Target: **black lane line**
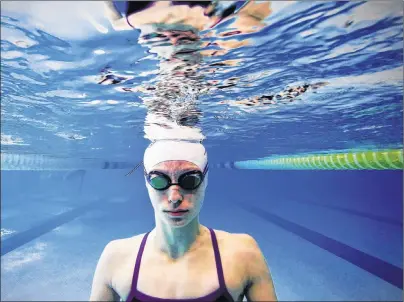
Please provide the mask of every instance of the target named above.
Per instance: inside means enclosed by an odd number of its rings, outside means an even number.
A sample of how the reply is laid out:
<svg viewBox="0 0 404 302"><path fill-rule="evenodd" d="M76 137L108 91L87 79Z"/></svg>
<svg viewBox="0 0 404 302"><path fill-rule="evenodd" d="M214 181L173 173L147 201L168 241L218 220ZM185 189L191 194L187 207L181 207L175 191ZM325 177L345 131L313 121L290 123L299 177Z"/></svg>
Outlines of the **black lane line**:
<svg viewBox="0 0 404 302"><path fill-rule="evenodd" d="M343 243L302 226L260 209L250 206L237 204L242 208L262 218L267 221L276 225L290 232L295 234L319 247L328 251L373 275L378 277L391 284L403 290L403 269L387 262L383 260L370 255Z"/></svg>
<svg viewBox="0 0 404 302"><path fill-rule="evenodd" d="M362 217L368 218L372 220L385 223L396 226L401 228L404 226L403 225L402 221L398 221L387 217L380 216L375 214L367 213L352 209L337 206L331 205L322 204L318 202L308 201L295 200L295 202L300 203L304 203L309 204L334 210L346 213L357 216Z"/></svg>
<svg viewBox="0 0 404 302"><path fill-rule="evenodd" d="M105 206L105 202L97 201L85 205L57 215L42 223L25 231L20 232L8 238L1 241L1 256L3 256L10 252L35 239L51 231L59 226L71 221L80 216L91 210Z"/></svg>

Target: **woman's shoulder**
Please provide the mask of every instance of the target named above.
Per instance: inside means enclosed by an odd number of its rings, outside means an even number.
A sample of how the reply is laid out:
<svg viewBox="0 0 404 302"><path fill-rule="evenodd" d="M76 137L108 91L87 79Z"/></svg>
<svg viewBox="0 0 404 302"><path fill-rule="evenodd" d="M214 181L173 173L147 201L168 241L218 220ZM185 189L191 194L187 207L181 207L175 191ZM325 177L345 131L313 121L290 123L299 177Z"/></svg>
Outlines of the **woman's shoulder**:
<svg viewBox="0 0 404 302"><path fill-rule="evenodd" d="M252 235L250 235L246 233L236 233L230 232L223 230L216 229L212 229L215 233L218 238L220 237L232 240L244 240L249 238L253 238Z"/></svg>
<svg viewBox="0 0 404 302"><path fill-rule="evenodd" d="M262 251L258 243L255 238L251 235L246 233L233 233L217 230L215 230L218 239L220 252L224 258L228 259L240 264L243 264L245 268L250 267L254 267L257 265L265 265L265 259Z"/></svg>
<svg viewBox="0 0 404 302"><path fill-rule="evenodd" d="M133 251L137 251L139 248L142 240L146 233L142 233L131 237L125 238L115 239L109 242L105 247L104 252L108 254L113 255L115 259L117 257L121 259L126 256L133 254Z"/></svg>
<svg viewBox="0 0 404 302"><path fill-rule="evenodd" d="M222 245L235 250L242 250L246 248L249 249L258 247L258 243L252 235L245 233L233 233L222 230L220 230L214 229L214 231L218 240L219 244L221 243Z"/></svg>
<svg viewBox="0 0 404 302"><path fill-rule="evenodd" d="M221 251L223 250L235 252L239 252L243 253L248 252L259 249L258 243L252 235L245 233L233 233L226 231L217 229L213 229L215 234ZM105 253L114 256L114 258L122 259L127 256L133 255L133 253L138 251L141 243L146 233L142 233L126 238L116 239L109 242L106 246L104 250Z"/></svg>

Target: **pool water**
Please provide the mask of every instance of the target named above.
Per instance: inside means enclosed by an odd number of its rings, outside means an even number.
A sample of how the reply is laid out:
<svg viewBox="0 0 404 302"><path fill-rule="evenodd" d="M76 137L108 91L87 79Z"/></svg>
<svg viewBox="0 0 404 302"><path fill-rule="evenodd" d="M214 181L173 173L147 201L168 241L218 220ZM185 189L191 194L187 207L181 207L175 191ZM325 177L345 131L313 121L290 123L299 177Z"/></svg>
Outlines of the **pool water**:
<svg viewBox="0 0 404 302"><path fill-rule="evenodd" d="M231 22L220 24L213 31L201 32L202 39L175 47L153 35L143 37L139 31L114 31L103 13L102 2L2 2L1 23L1 152L11 157L2 157L1 186L1 300L85 300L89 298L94 270L102 250L109 241L145 232L154 227L154 216L140 168L127 175L141 160L151 137L163 134L155 129L165 123L163 135L172 135L170 129L203 139L210 161L209 183L201 216L201 224L235 233L248 233L257 240L269 265L279 300L401 301L403 281L403 181L402 170L347 171L241 170L220 164L266 157L359 150L402 149L403 33L403 7L400 1L380 2L271 2L272 11L259 30L245 33L232 33Z"/></svg>

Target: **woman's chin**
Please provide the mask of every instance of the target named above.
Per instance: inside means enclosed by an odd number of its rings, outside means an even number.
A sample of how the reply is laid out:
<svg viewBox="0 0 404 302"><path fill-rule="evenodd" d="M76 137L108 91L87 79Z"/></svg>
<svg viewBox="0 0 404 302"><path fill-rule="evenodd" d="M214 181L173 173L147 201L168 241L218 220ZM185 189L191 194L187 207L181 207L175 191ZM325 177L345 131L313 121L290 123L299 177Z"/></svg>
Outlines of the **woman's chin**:
<svg viewBox="0 0 404 302"><path fill-rule="evenodd" d="M173 215L169 213L163 213L163 218L166 222L168 224L173 227L183 227L190 223L194 217L193 213L190 211L180 215Z"/></svg>

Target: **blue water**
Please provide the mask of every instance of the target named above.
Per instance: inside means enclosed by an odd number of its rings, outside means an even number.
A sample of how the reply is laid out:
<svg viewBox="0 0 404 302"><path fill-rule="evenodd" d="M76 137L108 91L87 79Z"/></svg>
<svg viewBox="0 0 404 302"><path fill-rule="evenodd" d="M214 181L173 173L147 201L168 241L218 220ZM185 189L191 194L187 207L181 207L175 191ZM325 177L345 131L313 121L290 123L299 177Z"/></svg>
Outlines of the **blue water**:
<svg viewBox="0 0 404 302"><path fill-rule="evenodd" d="M403 34L403 8L401 2L305 2L273 2L273 11L261 31L222 39L249 40L249 45L229 50L226 54L204 58L199 61L198 85L216 81L210 90L190 91L196 82L182 82L184 91L172 97L196 98L198 113L192 112L202 130L212 169L201 217L201 224L230 232L251 234L258 242L268 262L279 300L379 300L400 300L402 295L403 241L402 171L257 171L215 168L214 164L269 156L342 150L402 148ZM9 2L1 6L1 153L38 154L68 158L139 163L149 142L145 137L145 119L149 109L144 92L122 90L150 85L163 85L166 78L158 72L161 59L153 50L154 45L140 45L137 31L114 32L104 17L99 2L83 2L72 4L36 2ZM127 170L88 170L84 172L54 171L1 171L1 239L2 243L1 272L1 300L88 300L95 266L103 248L111 240L149 231L154 225L153 212L140 170L126 176ZM290 102L279 101L275 106L250 107L221 102L279 93L286 87L327 81L325 86L306 92ZM124 80L117 84L97 84L107 72ZM237 59L237 64L217 65ZM227 30L224 24L219 26L218 32ZM53 7L54 14L47 13Z"/></svg>

